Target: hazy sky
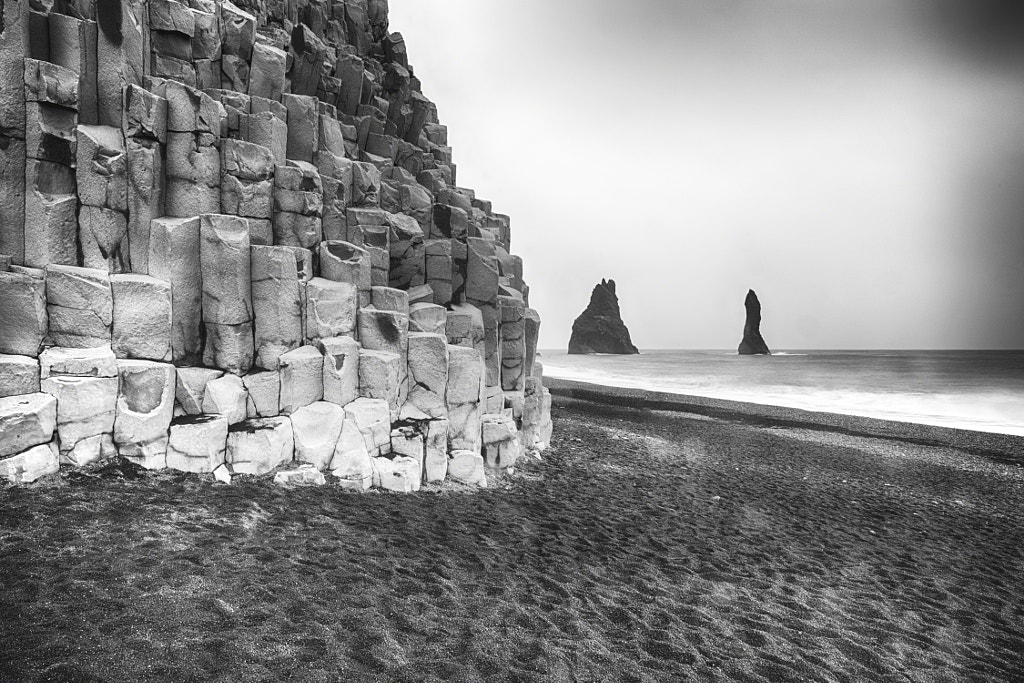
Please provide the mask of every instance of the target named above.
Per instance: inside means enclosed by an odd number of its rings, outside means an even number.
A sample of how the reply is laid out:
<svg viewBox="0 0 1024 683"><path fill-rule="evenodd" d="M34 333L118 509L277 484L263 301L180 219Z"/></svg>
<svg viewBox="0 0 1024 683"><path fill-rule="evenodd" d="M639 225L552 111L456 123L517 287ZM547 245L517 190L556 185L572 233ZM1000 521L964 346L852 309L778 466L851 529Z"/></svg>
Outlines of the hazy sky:
<svg viewBox="0 0 1024 683"><path fill-rule="evenodd" d="M1024 3L1017 0L631 0L391 0L391 28L404 34L415 72L448 128L460 181L512 217L513 252L523 256L532 305L542 314L541 348L565 348L573 320L586 306L592 287L602 278L615 278L624 319L637 346L644 348L731 348L741 340L745 291L753 287L763 303L763 334L772 348L1024 348Z"/></svg>

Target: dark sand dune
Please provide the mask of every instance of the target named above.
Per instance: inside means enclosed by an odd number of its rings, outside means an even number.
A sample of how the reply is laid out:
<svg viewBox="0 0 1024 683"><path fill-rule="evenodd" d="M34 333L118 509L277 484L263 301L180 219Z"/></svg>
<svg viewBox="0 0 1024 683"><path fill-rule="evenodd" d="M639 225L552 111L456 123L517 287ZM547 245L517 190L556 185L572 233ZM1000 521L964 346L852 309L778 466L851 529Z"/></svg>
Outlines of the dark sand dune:
<svg viewBox="0 0 1024 683"><path fill-rule="evenodd" d="M449 491L411 496L346 494L335 488L284 490L262 480L222 488L195 477L167 473L135 479L116 470L98 478L67 476L33 488L0 490L0 680L162 680L631 681L1015 681L1024 673L1024 469L946 449L894 441L613 407L556 399L554 444L542 463L530 463L487 492Z"/></svg>

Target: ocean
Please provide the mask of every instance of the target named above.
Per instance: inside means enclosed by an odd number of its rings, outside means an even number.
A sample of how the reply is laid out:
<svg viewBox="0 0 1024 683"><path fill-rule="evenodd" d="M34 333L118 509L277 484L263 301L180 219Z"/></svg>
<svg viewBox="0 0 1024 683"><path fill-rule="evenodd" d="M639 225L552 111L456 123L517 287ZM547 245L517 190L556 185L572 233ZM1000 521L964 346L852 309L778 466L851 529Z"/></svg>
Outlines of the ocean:
<svg viewBox="0 0 1024 683"><path fill-rule="evenodd" d="M740 356L734 351L651 350L637 355L569 355L563 351L541 350L538 360L543 364L545 376L619 387L635 388L907 422L1024 436L1024 351L782 351L771 356Z"/></svg>

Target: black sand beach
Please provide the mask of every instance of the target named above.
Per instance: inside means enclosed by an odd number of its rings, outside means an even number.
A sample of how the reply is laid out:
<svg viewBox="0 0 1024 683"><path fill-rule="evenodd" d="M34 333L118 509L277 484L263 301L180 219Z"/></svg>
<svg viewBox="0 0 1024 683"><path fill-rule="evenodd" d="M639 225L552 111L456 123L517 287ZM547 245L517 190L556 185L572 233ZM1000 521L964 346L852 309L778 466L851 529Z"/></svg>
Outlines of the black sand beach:
<svg viewBox="0 0 1024 683"><path fill-rule="evenodd" d="M486 491L448 490L411 496L346 494L335 488L285 490L258 479L223 488L198 477L163 472L135 478L111 468L97 477L64 474L26 489L0 489L0 679L59 681L248 680L547 681L1016 681L1024 670L1024 470L1006 453L988 458L924 439L881 438L748 416L644 410L555 396L553 445L541 462L529 461Z"/></svg>

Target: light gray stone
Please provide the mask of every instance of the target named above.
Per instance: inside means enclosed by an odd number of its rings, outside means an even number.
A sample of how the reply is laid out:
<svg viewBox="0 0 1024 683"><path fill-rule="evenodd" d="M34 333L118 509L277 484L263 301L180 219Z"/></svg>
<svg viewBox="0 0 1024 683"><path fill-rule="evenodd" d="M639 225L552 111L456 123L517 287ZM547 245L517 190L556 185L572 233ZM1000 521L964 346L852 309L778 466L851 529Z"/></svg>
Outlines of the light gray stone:
<svg viewBox="0 0 1024 683"><path fill-rule="evenodd" d="M347 421L351 420L362 436L367 450L371 457L390 453L391 412L386 400L362 397L344 406Z"/></svg>
<svg viewBox="0 0 1024 683"><path fill-rule="evenodd" d="M242 380L247 392L247 418L262 417L272 417L280 414L280 391L281 385L279 371L264 371L252 372L244 376Z"/></svg>
<svg viewBox="0 0 1024 683"><path fill-rule="evenodd" d="M494 469L504 469L514 466L520 454L520 446L516 426L511 416L487 414L482 418L481 425L483 453L487 466Z"/></svg>
<svg viewBox="0 0 1024 683"><path fill-rule="evenodd" d="M280 409L283 414L291 414L300 408L323 400L323 356L315 346L304 346L284 354L280 358L281 391Z"/></svg>
<svg viewBox="0 0 1024 683"><path fill-rule="evenodd" d="M345 419L344 409L339 405L323 401L319 401L295 410L291 415L295 446L295 461L313 464L317 470L323 470L329 467L334 457Z"/></svg>
<svg viewBox="0 0 1024 683"><path fill-rule="evenodd" d="M173 414L176 378L174 365L143 360L118 360L119 384L113 438L120 455L149 469L162 469L166 467L166 459L168 432Z"/></svg>
<svg viewBox="0 0 1024 683"><path fill-rule="evenodd" d="M45 279L30 274L0 271L0 318L3 322L0 326L0 353L31 356L38 356L48 329Z"/></svg>
<svg viewBox="0 0 1024 683"><path fill-rule="evenodd" d="M376 457L372 459L373 469L373 480L376 487L386 490L399 493L412 493L420 490L421 484L421 475L419 462L411 458L400 456L392 459L385 457Z"/></svg>
<svg viewBox="0 0 1024 683"><path fill-rule="evenodd" d="M112 273L128 272L129 268L129 251L127 217L125 213L113 209L84 205L79 208L78 220L79 234L79 242L82 254L82 262L85 267L97 269Z"/></svg>
<svg viewBox="0 0 1024 683"><path fill-rule="evenodd" d="M279 356L301 346L303 341L303 305L298 268L294 251L287 247L267 246L251 246L251 287L255 324L255 363L260 367L273 370L279 368Z"/></svg>
<svg viewBox="0 0 1024 683"><path fill-rule="evenodd" d="M127 170L128 176L128 214L127 227L130 263L132 272L144 274L149 274L150 239L152 228L152 220L165 214L163 167L163 151L161 145L155 140L128 138L126 144L128 160Z"/></svg>
<svg viewBox="0 0 1024 683"><path fill-rule="evenodd" d="M307 463L301 465L297 468L278 471L275 475L274 480L275 484L287 486L309 486L313 485L318 486L326 484L326 479L322 472L314 466Z"/></svg>
<svg viewBox="0 0 1024 683"><path fill-rule="evenodd" d="M41 381L41 390L57 399L57 432L59 440L61 463L82 466L116 454L113 439L114 424L118 393L118 378L107 378L56 376Z"/></svg>
<svg viewBox="0 0 1024 683"><path fill-rule="evenodd" d="M432 303L418 302L410 305L409 311L410 319L410 333L417 332L446 336L447 322L447 311L444 307Z"/></svg>
<svg viewBox="0 0 1024 683"><path fill-rule="evenodd" d="M56 443L51 442L33 447L15 456L0 459L0 479L5 479L13 485L30 483L44 476L58 472L59 468L58 449Z"/></svg>
<svg viewBox="0 0 1024 683"><path fill-rule="evenodd" d="M170 283L150 276L133 274L120 274L110 276L113 304L112 348L119 358L132 358L168 362L172 359L171 340L172 318L172 296Z"/></svg>
<svg viewBox="0 0 1024 683"><path fill-rule="evenodd" d="M405 393L403 385L404 367L401 357L395 353L387 351L376 351L364 348L359 351L358 371L359 375L359 393L361 397L383 400L387 402L393 419L397 419L405 398Z"/></svg>
<svg viewBox="0 0 1024 683"><path fill-rule="evenodd" d="M218 414L224 416L230 426L247 419L247 407L248 395L242 380L236 375L228 373L222 376L208 381L205 386L202 405L202 412L206 414Z"/></svg>
<svg viewBox="0 0 1024 683"><path fill-rule="evenodd" d="M278 467L292 461L294 448L292 428L290 418L282 417L250 419L231 427L228 434L226 460L234 474L249 474L260 475L269 473Z"/></svg>
<svg viewBox="0 0 1024 683"><path fill-rule="evenodd" d="M49 347L40 354L38 366L40 379L45 379L56 375L90 377L117 377L118 373L117 359L110 346L80 349L80 348Z"/></svg>
<svg viewBox="0 0 1024 683"><path fill-rule="evenodd" d="M33 393L25 395L19 395L0 398L0 457L12 456L38 445L52 441L57 422L57 403L53 396L47 393Z"/></svg>
<svg viewBox="0 0 1024 683"><path fill-rule="evenodd" d="M424 479L426 483L442 483L446 478L448 467L448 439L449 423L447 419L438 419L426 422L426 432L424 438Z"/></svg>
<svg viewBox="0 0 1024 683"><path fill-rule="evenodd" d="M305 339L308 345L322 339L343 336L355 336L357 328L357 315L359 295L356 285L348 282L341 282L318 278L313 278L305 285Z"/></svg>
<svg viewBox="0 0 1024 683"><path fill-rule="evenodd" d="M166 463L168 468L191 473L205 473L212 472L225 463L228 430L229 426L226 418L220 415L201 415L175 418L170 424L166 458Z"/></svg>
<svg viewBox="0 0 1024 683"><path fill-rule="evenodd" d="M29 356L0 354L0 398L40 392L40 365L38 360Z"/></svg>
<svg viewBox="0 0 1024 683"><path fill-rule="evenodd" d="M354 419L346 416L330 467L333 475L338 478L340 486L352 490L366 490L371 488L373 480L373 468L371 459L365 442Z"/></svg>
<svg viewBox="0 0 1024 683"><path fill-rule="evenodd" d="M202 304L203 324L206 331L206 344L204 350L204 365L220 368L239 375L244 374L252 365L254 349L251 288L250 249L248 226L245 220L232 216L212 214L205 214L200 217L200 256L202 272Z"/></svg>
<svg viewBox="0 0 1024 683"><path fill-rule="evenodd" d="M408 396L401 408L399 418L407 419L443 418L447 416L446 403L446 390L448 379L449 364L448 347L444 336L435 334L419 333L410 333L408 355Z"/></svg>
<svg viewBox="0 0 1024 683"><path fill-rule="evenodd" d="M202 356L202 278L200 248L200 221L197 217L179 218L165 217L152 220L149 245L149 275L170 283L172 317L171 336L172 356L176 365L197 365Z"/></svg>
<svg viewBox="0 0 1024 683"><path fill-rule="evenodd" d="M49 319L49 337L56 346L83 348L110 345L113 307L109 276L106 272L100 270L59 265L51 265L46 267L46 283L47 311Z"/></svg>
<svg viewBox="0 0 1024 683"><path fill-rule="evenodd" d="M181 367L177 369L175 396L177 402L186 415L198 415L203 413L203 404L206 392L206 387L209 382L223 376L223 371L205 368Z"/></svg>
<svg viewBox="0 0 1024 683"><path fill-rule="evenodd" d="M485 489L487 485L485 472L484 459L480 454L469 450L456 450L451 453L447 468L448 477L454 481L465 484L478 486Z"/></svg>
<svg viewBox="0 0 1024 683"><path fill-rule="evenodd" d="M320 340L317 345L324 357L324 400L343 406L359 397L359 356L360 348L357 342L350 337L335 337Z"/></svg>

